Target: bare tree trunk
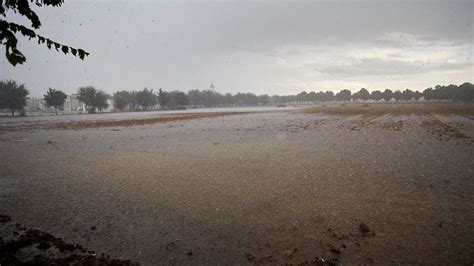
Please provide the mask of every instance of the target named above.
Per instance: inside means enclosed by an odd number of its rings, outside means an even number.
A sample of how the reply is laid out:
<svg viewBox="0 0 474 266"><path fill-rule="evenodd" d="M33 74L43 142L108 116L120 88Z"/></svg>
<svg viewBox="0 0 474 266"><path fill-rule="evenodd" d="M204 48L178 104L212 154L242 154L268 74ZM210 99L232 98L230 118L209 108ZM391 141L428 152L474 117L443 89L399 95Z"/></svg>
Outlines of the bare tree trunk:
<svg viewBox="0 0 474 266"><path fill-rule="evenodd" d="M14 115L14 109L12 107L11 111L13 117Z"/></svg>
<svg viewBox="0 0 474 266"><path fill-rule="evenodd" d="M57 107L55 105L55 115L57 115Z"/></svg>

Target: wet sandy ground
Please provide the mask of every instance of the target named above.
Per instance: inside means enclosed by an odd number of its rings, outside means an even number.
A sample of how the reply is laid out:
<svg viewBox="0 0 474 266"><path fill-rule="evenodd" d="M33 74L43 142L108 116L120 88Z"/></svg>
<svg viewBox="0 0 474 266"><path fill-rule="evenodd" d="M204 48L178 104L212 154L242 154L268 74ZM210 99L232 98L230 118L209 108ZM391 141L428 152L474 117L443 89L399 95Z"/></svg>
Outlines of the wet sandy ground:
<svg viewBox="0 0 474 266"><path fill-rule="evenodd" d="M0 213L29 228L37 228L93 251L146 264L300 264L325 261L347 264L472 264L474 260L474 115L470 111L445 112L438 108L422 107L420 112L348 112L349 105L342 112L321 111L321 106L311 109L282 112L266 111L162 121L137 125L122 124L80 128L52 127L45 129L19 127L17 131L11 127L15 120L2 120L0 140Z"/></svg>

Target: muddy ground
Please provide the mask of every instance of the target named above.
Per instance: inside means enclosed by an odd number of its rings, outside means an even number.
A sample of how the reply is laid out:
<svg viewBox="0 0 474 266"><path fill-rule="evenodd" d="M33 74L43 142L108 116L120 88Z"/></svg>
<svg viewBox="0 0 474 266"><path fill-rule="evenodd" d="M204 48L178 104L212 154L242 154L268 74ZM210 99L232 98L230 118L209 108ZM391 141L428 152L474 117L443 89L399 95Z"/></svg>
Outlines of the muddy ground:
<svg viewBox="0 0 474 266"><path fill-rule="evenodd" d="M63 118L4 118L0 119L0 213L7 217L1 227L1 245L31 233L49 236L50 248L38 251L39 242L15 251L16 259L27 260L41 253L46 258L68 257L52 244L61 243L81 248L77 252L90 259L87 254L106 254L115 260L145 264L405 264L473 264L474 257L474 106L439 103L435 104L335 104L305 108L223 113L217 110L208 114L141 114L103 116L100 120L86 115Z"/></svg>

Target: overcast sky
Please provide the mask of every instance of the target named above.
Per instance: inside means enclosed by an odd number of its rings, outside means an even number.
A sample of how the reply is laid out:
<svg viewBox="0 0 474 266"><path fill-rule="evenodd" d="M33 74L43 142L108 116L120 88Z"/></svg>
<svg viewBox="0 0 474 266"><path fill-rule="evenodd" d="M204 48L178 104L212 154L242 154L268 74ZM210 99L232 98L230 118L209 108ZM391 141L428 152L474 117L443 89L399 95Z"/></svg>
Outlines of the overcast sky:
<svg viewBox="0 0 474 266"><path fill-rule="evenodd" d="M35 8L42 21L41 34L59 42L86 50L91 54L83 61L70 55L55 52L19 36L20 49L28 59L24 65L13 67L8 64L4 56L0 56L0 79L12 79L25 84L33 96L42 96L49 86L73 94L79 86L91 85L110 93L115 91L147 88L173 90L207 89L213 80L218 92L247 92L275 94L287 94L313 90L368 89L422 89L439 84L473 82L474 69L473 56L473 1L400 1L209 1L67 1L59 8ZM8 18L31 26L14 14L9 14Z"/></svg>

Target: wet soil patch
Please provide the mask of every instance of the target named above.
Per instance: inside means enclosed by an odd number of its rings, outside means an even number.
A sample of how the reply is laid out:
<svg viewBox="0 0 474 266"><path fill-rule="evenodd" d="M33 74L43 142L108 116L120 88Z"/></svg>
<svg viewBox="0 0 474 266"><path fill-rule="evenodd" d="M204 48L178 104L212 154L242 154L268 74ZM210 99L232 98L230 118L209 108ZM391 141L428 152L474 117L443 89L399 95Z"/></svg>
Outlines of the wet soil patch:
<svg viewBox="0 0 474 266"><path fill-rule="evenodd" d="M470 139L470 137L461 131L456 127L450 125L441 121L440 120L435 118L436 119L426 121L422 121L421 126L426 129L434 136L438 139L440 140L461 139Z"/></svg>
<svg viewBox="0 0 474 266"><path fill-rule="evenodd" d="M343 116L354 116L358 115L379 116L389 115L394 116L421 115L433 114L448 115L461 115L470 118L474 117L474 104L454 103L384 103L362 104L353 103L355 104L347 104L320 106L311 107L298 111L299 112L307 114L319 114Z"/></svg>
<svg viewBox="0 0 474 266"><path fill-rule="evenodd" d="M226 116L249 114L254 112L223 112L221 113L194 113L174 115L162 115L157 117L138 119L105 120L76 121L62 122L53 122L47 123L43 122L39 123L31 123L19 125L0 125L0 133L22 131L30 130L47 129L74 130L94 128L117 127L127 127L149 125L159 123L163 123L180 121L193 120Z"/></svg>
<svg viewBox="0 0 474 266"><path fill-rule="evenodd" d="M0 214L0 265L125 265L140 265L132 261L113 258L105 254L97 256L95 252L88 250L80 245L76 244L71 244L46 232L36 229L30 229L23 227L17 223L13 224L8 216Z"/></svg>

